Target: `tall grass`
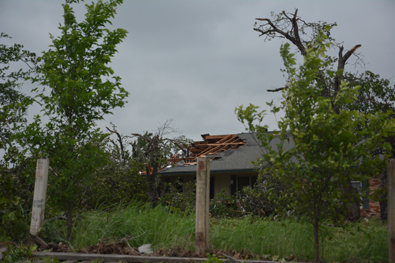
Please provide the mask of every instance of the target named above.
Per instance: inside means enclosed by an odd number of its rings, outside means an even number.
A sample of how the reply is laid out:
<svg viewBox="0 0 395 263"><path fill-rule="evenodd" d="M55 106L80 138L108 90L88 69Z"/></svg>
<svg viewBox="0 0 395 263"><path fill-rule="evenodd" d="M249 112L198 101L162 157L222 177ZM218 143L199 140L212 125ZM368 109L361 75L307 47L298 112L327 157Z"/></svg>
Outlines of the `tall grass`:
<svg viewBox="0 0 395 263"><path fill-rule="evenodd" d="M242 249L247 252L251 252L255 254L277 256L284 259L292 254L300 261L314 260L314 252L313 229L310 224L303 223L288 219L277 221L261 219L253 220L249 217L239 220L221 220L218 224L210 229L210 242L213 247L239 251ZM350 262L388 262L387 226L378 221L352 223L343 227L323 226L321 229L321 253L322 257L325 261Z"/></svg>
<svg viewBox="0 0 395 263"><path fill-rule="evenodd" d="M313 243L311 239L311 227L306 224L297 223L290 220L274 221L270 220L252 219L247 217L243 219L221 220L218 225L210 229L210 240L215 248L221 248L229 250L239 250L243 249L247 252L251 252L260 255L275 255L284 258L293 254L299 259L310 259L314 257Z"/></svg>
<svg viewBox="0 0 395 263"><path fill-rule="evenodd" d="M130 246L137 247L150 242L154 249L180 247L184 249L194 249L195 215L191 211L171 213L171 209L159 206L152 209L147 204L134 203L124 208L120 207L110 212L98 211L83 214L77 222L74 233L73 245L76 249L94 245L101 241L106 242L116 241L125 238L129 239ZM288 219L278 221L268 218L247 217L240 219L210 219L210 248L214 249L231 250L250 252L259 255L269 255L285 258L293 254L298 261L311 261L314 257L313 230L311 225ZM349 224L342 228L330 226L323 227L321 243L324 261L373 262L388 262L387 226L377 221ZM60 227L61 236L64 230Z"/></svg>
<svg viewBox="0 0 395 263"><path fill-rule="evenodd" d="M154 248L168 248L179 242L184 238L189 238L194 232L195 223L193 214L187 211L183 213L173 214L169 212L169 208L158 206L154 208L150 208L148 204L134 203L123 209L119 208L110 213L98 212L88 213L84 215L84 219L76 227L74 231L76 234L73 242L74 248L80 248L95 245L100 241L109 242L119 240L123 238L128 239L130 245L136 247L148 243L153 244Z"/></svg>

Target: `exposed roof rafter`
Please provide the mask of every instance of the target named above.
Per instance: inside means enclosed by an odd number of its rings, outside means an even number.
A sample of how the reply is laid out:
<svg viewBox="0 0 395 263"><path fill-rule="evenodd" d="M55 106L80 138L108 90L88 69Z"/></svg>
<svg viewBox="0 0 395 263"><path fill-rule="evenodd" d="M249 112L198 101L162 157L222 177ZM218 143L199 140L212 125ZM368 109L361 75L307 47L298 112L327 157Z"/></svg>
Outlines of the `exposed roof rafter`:
<svg viewBox="0 0 395 263"><path fill-rule="evenodd" d="M182 150L190 155L180 157L172 156L169 161L175 163L183 162L183 165L193 165L197 163L197 158L206 156L217 155L222 152L232 149L236 149L246 144L242 139L237 136L237 134L221 135L215 135L213 136L208 134L204 136L203 135L204 141L198 141L191 144L187 149ZM218 159L218 157L212 157L211 160Z"/></svg>

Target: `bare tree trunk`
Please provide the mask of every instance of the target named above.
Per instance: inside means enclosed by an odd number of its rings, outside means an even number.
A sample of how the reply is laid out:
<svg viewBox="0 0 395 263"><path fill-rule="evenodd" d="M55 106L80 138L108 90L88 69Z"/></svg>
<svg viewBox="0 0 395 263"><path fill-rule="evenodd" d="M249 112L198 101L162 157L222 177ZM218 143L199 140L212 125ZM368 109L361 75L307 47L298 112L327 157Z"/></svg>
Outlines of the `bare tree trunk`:
<svg viewBox="0 0 395 263"><path fill-rule="evenodd" d="M67 204L67 212L66 216L67 218L66 222L67 228L67 240L70 241L71 241L72 228L73 224L73 205L72 201L68 201Z"/></svg>

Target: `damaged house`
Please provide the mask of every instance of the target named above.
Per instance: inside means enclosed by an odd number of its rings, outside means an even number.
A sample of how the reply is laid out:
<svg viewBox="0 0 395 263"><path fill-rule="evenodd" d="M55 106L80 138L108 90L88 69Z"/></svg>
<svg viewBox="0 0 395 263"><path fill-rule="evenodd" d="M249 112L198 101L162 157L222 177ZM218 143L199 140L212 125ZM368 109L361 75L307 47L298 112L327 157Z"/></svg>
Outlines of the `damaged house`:
<svg viewBox="0 0 395 263"><path fill-rule="evenodd" d="M238 133L240 134L218 135L202 134L203 141L198 141L191 144L187 149L183 149L183 154L176 156L170 160L174 163L174 167L165 168L159 172L165 182L173 182L178 179L182 182L194 181L196 177L196 170L197 158L205 156L211 158L210 171L211 175L210 182L210 199L222 191L232 194L246 186L253 187L257 180L258 176L258 168L252 163L262 156L263 150L254 134L248 133Z"/></svg>
<svg viewBox="0 0 395 263"><path fill-rule="evenodd" d="M265 150L261 145L259 141L253 133L237 133L239 134L218 135L202 134L203 140L195 142L186 147L179 147L183 149L171 158L168 162L173 163L173 167L168 166L158 172L164 182L169 182L173 183L177 180L184 183L196 180L197 162L197 158L202 157L210 157L210 198L214 198L218 194L223 191L231 195L242 189L247 186L254 187L258 177L259 168L253 163L261 157ZM366 217L380 217L380 208L378 202L371 200L365 200L361 206L361 216ZM377 189L379 176L369 179L369 191ZM363 184L360 182L352 182L352 185L360 191L367 190L367 181ZM283 146L289 149L293 147L293 142L291 139L288 144ZM275 138L270 144L274 145L278 143Z"/></svg>

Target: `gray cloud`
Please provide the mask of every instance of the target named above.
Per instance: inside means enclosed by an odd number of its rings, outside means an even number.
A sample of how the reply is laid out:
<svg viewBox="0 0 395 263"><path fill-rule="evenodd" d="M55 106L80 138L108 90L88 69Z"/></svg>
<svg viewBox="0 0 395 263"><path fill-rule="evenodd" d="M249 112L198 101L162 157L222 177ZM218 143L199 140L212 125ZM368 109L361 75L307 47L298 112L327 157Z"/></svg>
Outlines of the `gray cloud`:
<svg viewBox="0 0 395 263"><path fill-rule="evenodd" d="M173 126L179 129L188 137L198 140L201 133L221 134L242 132L245 128L238 122L234 112L235 107L252 103L266 108L265 102L272 100L279 103L281 95L266 92L267 88L280 87L285 83L280 70L282 63L279 53L280 40L266 42L252 30L256 17L269 17L272 10L277 13L283 10L291 12L299 7L299 14L307 21L318 21L337 22L338 26L333 29L333 36L339 41L344 41L345 50L356 44L362 44L361 51L367 64L365 68L357 68L358 72L367 69L390 79L394 74L395 62L395 52L393 48L395 18L392 13L395 8L395 2L386 0L344 1L318 1L306 0L294 2L286 1L264 1L220 0L187 1L125 0L113 22L113 27L120 27L129 31L128 37L118 48L119 53L114 57L112 65L116 75L121 76L123 85L131 94L125 107L117 110L98 125L103 127L114 121L122 133L153 131L159 124L173 118ZM59 35L58 25L62 22L62 1L44 0L2 0L0 4L0 22L3 31L14 37L10 43L16 42L24 44L26 48L39 53L47 49L50 44L49 33ZM272 130L276 126L274 117L269 113L265 122ZM82 4L74 6L78 18L83 19L84 8ZM26 85L25 90L31 89L31 85Z"/></svg>

